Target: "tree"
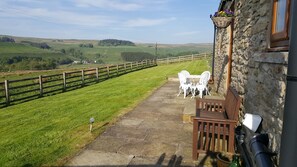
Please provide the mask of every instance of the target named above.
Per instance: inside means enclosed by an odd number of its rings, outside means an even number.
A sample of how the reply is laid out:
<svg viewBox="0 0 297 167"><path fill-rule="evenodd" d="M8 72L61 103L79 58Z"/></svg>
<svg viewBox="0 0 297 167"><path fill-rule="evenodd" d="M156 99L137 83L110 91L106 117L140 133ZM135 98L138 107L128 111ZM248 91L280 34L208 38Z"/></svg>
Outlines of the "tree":
<svg viewBox="0 0 297 167"><path fill-rule="evenodd" d="M0 38L0 42L6 42L15 43L15 40L12 38L10 38L5 36Z"/></svg>
<svg viewBox="0 0 297 167"><path fill-rule="evenodd" d="M99 46L135 46L135 44L133 42L129 41L122 40L112 39L107 39L103 40L100 40L98 43Z"/></svg>
<svg viewBox="0 0 297 167"><path fill-rule="evenodd" d="M66 54L66 50L65 49L61 49L61 53Z"/></svg>
<svg viewBox="0 0 297 167"><path fill-rule="evenodd" d="M79 44L79 48L80 47L93 48L93 44L89 43L90 44Z"/></svg>

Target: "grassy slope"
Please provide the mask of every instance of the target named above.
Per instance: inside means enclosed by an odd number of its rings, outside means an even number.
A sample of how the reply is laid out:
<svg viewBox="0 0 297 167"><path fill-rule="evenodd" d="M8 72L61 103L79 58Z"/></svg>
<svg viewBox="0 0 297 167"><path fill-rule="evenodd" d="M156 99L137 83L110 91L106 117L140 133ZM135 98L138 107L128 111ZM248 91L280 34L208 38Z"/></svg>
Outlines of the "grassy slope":
<svg viewBox="0 0 297 167"><path fill-rule="evenodd" d="M155 44L146 44L144 43L136 44L136 46L119 46L115 47L111 46L98 46L98 41L94 40L62 40L58 41L54 39L31 38L27 37L12 37L17 43L15 44L0 43L1 50L0 52L0 56L14 56L22 54L28 56L40 56L44 57L53 58L59 56L65 56L60 52L62 48L63 49L67 50L71 48L75 48L81 50L88 59L93 60L98 60L96 53L101 55L100 59L107 64L122 63L121 52L148 52L154 55L155 53ZM158 55L177 54L181 52L192 51L197 51L201 53L207 52L211 52L212 46L211 44L194 44L176 45L158 44ZM39 43L46 42L52 49L50 50L45 50L30 46L25 46L18 43L22 41L29 41ZM95 48L83 48L79 47L79 44L87 44L92 43Z"/></svg>
<svg viewBox="0 0 297 167"><path fill-rule="evenodd" d="M7 56L5 57L20 56L39 57L53 58L65 56L60 53L56 52L52 50L44 49L39 48L25 45L17 43L6 43L0 42L0 46L1 50L0 55L2 57Z"/></svg>
<svg viewBox="0 0 297 167"><path fill-rule="evenodd" d="M127 111L136 105L151 93L151 91L165 83L167 76L175 76L181 69L186 69L192 73L200 73L208 68L206 61L189 62L156 67L135 72L111 79L104 82L77 90L49 97L47 97L5 108L0 110L0 166L16 166L31 165L35 166L46 165L61 165L67 157L71 156L92 140L104 129L103 125L114 120L118 115ZM88 122L90 117L95 117L95 129L93 133L88 132Z"/></svg>
<svg viewBox="0 0 297 167"><path fill-rule="evenodd" d="M52 47L57 50L65 49L74 48L80 49L84 54L87 57L91 60L96 60L96 54L100 54L101 55L100 59L101 59L106 63L122 63L123 61L121 57L121 52L147 52L152 54L155 55L155 45L153 44L136 44L136 46L98 46L97 42L91 41L81 41L69 42L66 41L62 42L49 42L48 44ZM159 44L158 47L158 55L162 55L173 54L175 55L181 52L192 51L197 51L201 53L207 52L211 52L212 45L206 44L205 45L201 44L176 45L165 45ZM94 48L81 48L78 46L82 43L93 43Z"/></svg>

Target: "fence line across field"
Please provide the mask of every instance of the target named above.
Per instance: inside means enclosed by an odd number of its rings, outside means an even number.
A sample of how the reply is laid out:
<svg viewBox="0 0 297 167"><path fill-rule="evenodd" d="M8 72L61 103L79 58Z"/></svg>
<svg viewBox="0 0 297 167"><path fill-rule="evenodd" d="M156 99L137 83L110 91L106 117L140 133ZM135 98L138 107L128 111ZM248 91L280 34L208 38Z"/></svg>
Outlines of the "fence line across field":
<svg viewBox="0 0 297 167"><path fill-rule="evenodd" d="M0 82L0 107L3 107L31 100L42 97L56 94L76 89L93 84L134 71L152 67L157 65L177 63L187 61L191 61L200 59L205 58L210 54L207 53L194 55L182 56L173 58L146 60L138 62L131 62L120 64L81 70L66 72L61 73L63 74L42 75L35 77L13 80L5 80L4 82Z"/></svg>

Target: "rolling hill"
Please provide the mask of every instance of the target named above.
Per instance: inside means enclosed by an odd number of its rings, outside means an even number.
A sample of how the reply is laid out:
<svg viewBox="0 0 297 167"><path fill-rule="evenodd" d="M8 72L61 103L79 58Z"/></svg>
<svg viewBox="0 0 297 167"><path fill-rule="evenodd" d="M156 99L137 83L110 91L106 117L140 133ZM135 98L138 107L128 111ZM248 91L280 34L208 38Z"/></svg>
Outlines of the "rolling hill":
<svg viewBox="0 0 297 167"><path fill-rule="evenodd" d="M121 56L123 52L128 53L134 52L143 53L154 55L158 58L162 58L208 52L211 52L212 48L212 44L163 44L141 43L132 43L136 45L125 46L127 45L119 45L121 40L115 40L118 45L107 45L99 46L100 40L88 40L66 39L55 39L35 38L25 37L5 36L13 39L15 43L0 42L0 62L1 66L0 71L27 70L49 69L48 68L45 64L55 63L55 66L49 68L65 67L60 65L69 64L69 66L72 61L95 64L115 64L125 62ZM27 64L35 64L30 62L34 61L36 66L24 67L17 62L11 61L17 57L25 57L22 59L28 60ZM44 49L37 47L43 44L49 45L49 49ZM124 43L130 43L130 41L122 40ZM5 35L0 35L1 38Z"/></svg>

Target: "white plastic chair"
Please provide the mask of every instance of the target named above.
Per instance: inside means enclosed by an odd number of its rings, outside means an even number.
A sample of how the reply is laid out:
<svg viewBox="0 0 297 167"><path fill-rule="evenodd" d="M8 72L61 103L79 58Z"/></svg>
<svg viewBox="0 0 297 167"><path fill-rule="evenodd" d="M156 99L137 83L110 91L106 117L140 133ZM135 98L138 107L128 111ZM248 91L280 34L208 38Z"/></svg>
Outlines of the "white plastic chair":
<svg viewBox="0 0 297 167"><path fill-rule="evenodd" d="M188 77L190 76L190 74L187 70L183 70L179 73L182 73L186 78L186 80L189 84L190 82L190 81Z"/></svg>
<svg viewBox="0 0 297 167"><path fill-rule="evenodd" d="M178 96L177 94L178 97L183 91L184 95L184 99L185 98L188 92L189 91L190 91L192 85L189 81L188 83L186 76L185 77L184 73L180 72L179 74L178 72L178 76L180 83Z"/></svg>
<svg viewBox="0 0 297 167"><path fill-rule="evenodd" d="M207 95L212 95L209 93L208 86L208 82L210 78L210 72L208 71L204 71L201 75L199 81L196 85L191 87L192 95L191 99L192 98L195 97L196 93L196 89L197 91L198 89L200 98L204 97L203 96L203 93L205 90Z"/></svg>

